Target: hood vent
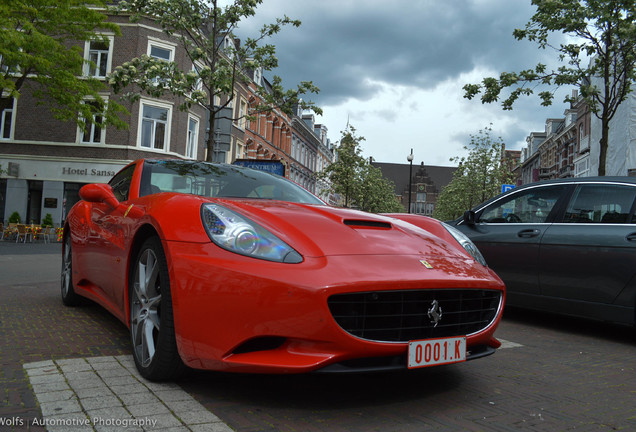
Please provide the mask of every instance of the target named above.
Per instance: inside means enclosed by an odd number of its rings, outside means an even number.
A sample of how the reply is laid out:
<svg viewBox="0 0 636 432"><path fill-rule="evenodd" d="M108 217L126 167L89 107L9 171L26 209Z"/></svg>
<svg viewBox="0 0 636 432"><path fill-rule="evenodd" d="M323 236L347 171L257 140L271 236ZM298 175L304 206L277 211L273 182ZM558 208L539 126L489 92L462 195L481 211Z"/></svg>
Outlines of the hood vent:
<svg viewBox="0 0 636 432"><path fill-rule="evenodd" d="M358 220L346 219L342 222L346 225L356 228L364 228L387 229L391 229L392 227L391 223L386 222L382 221L368 220Z"/></svg>

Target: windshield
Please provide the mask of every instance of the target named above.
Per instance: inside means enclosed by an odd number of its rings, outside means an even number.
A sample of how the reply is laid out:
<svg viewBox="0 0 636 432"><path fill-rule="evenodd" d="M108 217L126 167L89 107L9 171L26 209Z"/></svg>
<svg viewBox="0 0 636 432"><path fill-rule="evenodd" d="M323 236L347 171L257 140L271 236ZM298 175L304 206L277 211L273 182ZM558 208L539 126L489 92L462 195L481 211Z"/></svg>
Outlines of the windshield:
<svg viewBox="0 0 636 432"><path fill-rule="evenodd" d="M320 199L294 183L280 176L266 172L233 165L174 160L161 160L151 161L145 160L140 189L140 196L148 195L161 192L174 192L198 195L208 197L227 197L268 199L311 204L325 204Z"/></svg>

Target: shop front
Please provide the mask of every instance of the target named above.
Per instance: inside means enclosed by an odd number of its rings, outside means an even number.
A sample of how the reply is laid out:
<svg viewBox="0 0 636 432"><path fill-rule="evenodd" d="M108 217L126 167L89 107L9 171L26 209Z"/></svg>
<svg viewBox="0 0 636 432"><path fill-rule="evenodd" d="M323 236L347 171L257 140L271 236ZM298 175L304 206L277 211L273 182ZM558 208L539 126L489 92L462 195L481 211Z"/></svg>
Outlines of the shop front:
<svg viewBox="0 0 636 432"><path fill-rule="evenodd" d="M128 163L128 161L102 160L78 160L47 157L0 155L0 214L3 222L8 223L12 215L18 215L22 223L30 223L41 224L43 219L50 213L55 226L61 226L69 210L79 199L79 189L84 185L90 183L106 183L115 174Z"/></svg>

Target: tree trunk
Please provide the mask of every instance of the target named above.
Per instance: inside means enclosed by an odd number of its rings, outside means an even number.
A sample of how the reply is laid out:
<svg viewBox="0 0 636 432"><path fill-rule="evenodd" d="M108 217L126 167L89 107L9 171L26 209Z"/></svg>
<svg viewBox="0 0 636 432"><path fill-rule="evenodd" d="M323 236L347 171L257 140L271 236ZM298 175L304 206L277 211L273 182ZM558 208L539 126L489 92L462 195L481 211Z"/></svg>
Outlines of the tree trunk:
<svg viewBox="0 0 636 432"><path fill-rule="evenodd" d="M215 111L212 109L208 109L209 116L208 129L208 134L207 138L206 143L207 152L205 160L207 162L212 162L214 153L215 141L214 133L215 129L215 122L216 120L215 115Z"/></svg>
<svg viewBox="0 0 636 432"><path fill-rule="evenodd" d="M606 176L606 165L607 155L609 140L609 120L606 115L603 115L602 122L602 133L601 138L599 142L599 157L598 176Z"/></svg>

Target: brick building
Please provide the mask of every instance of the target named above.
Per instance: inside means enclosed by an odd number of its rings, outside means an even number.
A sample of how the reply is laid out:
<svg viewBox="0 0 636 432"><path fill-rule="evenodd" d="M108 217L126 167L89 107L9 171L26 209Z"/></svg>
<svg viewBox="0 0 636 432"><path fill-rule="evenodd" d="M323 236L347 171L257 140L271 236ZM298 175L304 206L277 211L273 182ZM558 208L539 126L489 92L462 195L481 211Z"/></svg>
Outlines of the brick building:
<svg viewBox="0 0 636 432"><path fill-rule="evenodd" d="M425 165L422 161L419 166L412 167L408 164L384 163L372 162L373 166L380 168L382 175L394 183L396 196L404 207L405 211L409 211L409 185L411 196L411 206L410 213L432 216L434 212L438 197L444 187L450 183L453 177L456 167L449 167Z"/></svg>
<svg viewBox="0 0 636 432"><path fill-rule="evenodd" d="M203 160L207 157L206 138L209 133L216 134L213 161L231 163L238 159L280 160L287 168L285 174L312 191L316 189L312 174L322 157L333 160L333 152L326 136L326 128L308 124L298 116L289 117L278 111L258 115L257 121L249 122L243 116L255 99L254 86L268 84L259 72L255 72L252 84L236 84L232 102L216 120L214 131L206 131L208 114L204 107L195 104L185 112L178 108L183 101L178 97L167 96L160 99L144 96L134 103L121 101L112 92L106 91L101 95L107 100L118 100L131 113L123 119L130 127L124 130L94 125L83 132L75 122L61 122L53 117L48 106L37 103L29 86L23 88L19 99L13 100L12 107L0 114L0 221L5 221L16 211L23 222L40 223L47 213L51 214L56 225L61 224L71 207L79 198L78 193L81 186L88 183L107 182L115 173L129 162L139 158L173 158ZM115 67L144 54L177 63L181 70L189 70L194 67L177 39L167 35L152 20L146 19L133 23L126 16L115 15L108 18L120 26L122 36L106 33L109 43L90 41L78 43L83 49L85 59L94 62L98 67L86 67L83 73L104 80Z"/></svg>

